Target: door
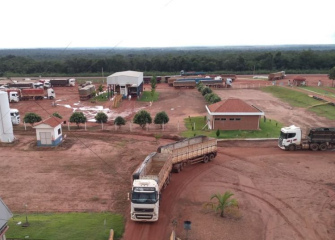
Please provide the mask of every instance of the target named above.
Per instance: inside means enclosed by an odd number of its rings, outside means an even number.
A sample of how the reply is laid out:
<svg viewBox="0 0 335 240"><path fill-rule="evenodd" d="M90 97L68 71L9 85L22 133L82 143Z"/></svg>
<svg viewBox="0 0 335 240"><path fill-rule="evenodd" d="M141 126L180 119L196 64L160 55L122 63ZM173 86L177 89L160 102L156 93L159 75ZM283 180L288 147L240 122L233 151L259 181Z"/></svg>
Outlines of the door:
<svg viewBox="0 0 335 240"><path fill-rule="evenodd" d="M40 135L41 145L51 145L52 143L51 137L51 133L49 132L40 132Z"/></svg>

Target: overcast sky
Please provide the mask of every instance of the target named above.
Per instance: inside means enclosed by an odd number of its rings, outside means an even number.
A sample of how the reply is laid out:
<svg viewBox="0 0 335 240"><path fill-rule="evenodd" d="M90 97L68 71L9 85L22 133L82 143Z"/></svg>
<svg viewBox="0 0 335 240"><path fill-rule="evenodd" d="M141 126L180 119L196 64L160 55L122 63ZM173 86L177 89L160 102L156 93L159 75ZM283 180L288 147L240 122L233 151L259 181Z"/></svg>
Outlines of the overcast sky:
<svg viewBox="0 0 335 240"><path fill-rule="evenodd" d="M310 1L302 0L200 0L57 0L0 0L0 21L1 27L0 48L40 48L53 47L57 48L76 47L159 47L256 45L309 44L335 44L335 19L334 14L335 0L327 0Z"/></svg>

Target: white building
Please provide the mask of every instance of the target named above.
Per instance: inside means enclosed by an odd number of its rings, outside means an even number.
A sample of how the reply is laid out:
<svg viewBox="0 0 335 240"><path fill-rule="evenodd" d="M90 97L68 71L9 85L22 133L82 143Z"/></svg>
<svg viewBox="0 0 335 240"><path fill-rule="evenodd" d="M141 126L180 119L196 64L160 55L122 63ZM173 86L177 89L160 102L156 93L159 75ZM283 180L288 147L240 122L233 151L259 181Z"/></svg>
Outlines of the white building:
<svg viewBox="0 0 335 240"><path fill-rule="evenodd" d="M14 141L15 140L11 118L10 111L9 102L7 92L0 91L0 142L6 142L10 143Z"/></svg>
<svg viewBox="0 0 335 240"><path fill-rule="evenodd" d="M2 200L0 197L0 240L6 240L5 234L9 227L8 227L7 223L9 219L13 217L13 215L9 208L8 208Z"/></svg>
<svg viewBox="0 0 335 240"><path fill-rule="evenodd" d="M143 72L129 71L124 71L122 72L118 72L111 75L107 77L107 84L110 90L111 89L116 95L120 94L123 95L123 98L128 98L126 97L131 96L135 97L140 96L143 91Z"/></svg>
<svg viewBox="0 0 335 240"><path fill-rule="evenodd" d="M52 116L47 119L36 124L33 128L37 129L36 130L37 144L39 146L56 146L61 143L63 139L62 134L62 130L61 125L63 121L59 118Z"/></svg>

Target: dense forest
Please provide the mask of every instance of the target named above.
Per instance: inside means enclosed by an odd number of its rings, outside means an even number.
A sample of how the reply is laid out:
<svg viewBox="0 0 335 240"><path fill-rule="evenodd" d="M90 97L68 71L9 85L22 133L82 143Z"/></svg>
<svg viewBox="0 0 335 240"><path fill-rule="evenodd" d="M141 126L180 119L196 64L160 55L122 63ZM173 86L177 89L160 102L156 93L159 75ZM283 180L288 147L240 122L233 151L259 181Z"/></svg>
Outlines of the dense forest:
<svg viewBox="0 0 335 240"><path fill-rule="evenodd" d="M0 77L7 77L25 75L29 76L38 75L48 76L52 75L101 76L102 70L106 75L119 71L131 70L138 71L143 71L146 75L155 74L171 74L178 73L182 70L189 71L200 71L222 73L249 74L254 73L266 73L285 70L288 73L328 73L331 68L335 66L335 45L288 45L286 46L251 46L229 47L202 47L168 48L147 48L139 49L117 48L63 49L0 49Z"/></svg>

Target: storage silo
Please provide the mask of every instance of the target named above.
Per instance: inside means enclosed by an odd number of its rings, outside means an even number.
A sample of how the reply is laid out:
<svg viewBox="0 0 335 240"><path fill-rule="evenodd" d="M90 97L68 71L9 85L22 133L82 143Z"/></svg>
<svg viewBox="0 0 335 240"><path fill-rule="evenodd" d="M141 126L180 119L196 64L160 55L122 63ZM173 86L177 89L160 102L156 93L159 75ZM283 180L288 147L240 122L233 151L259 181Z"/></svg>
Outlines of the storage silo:
<svg viewBox="0 0 335 240"><path fill-rule="evenodd" d="M11 120L9 102L7 93L5 92L0 91L0 142L13 142L15 138L13 132L13 128Z"/></svg>

